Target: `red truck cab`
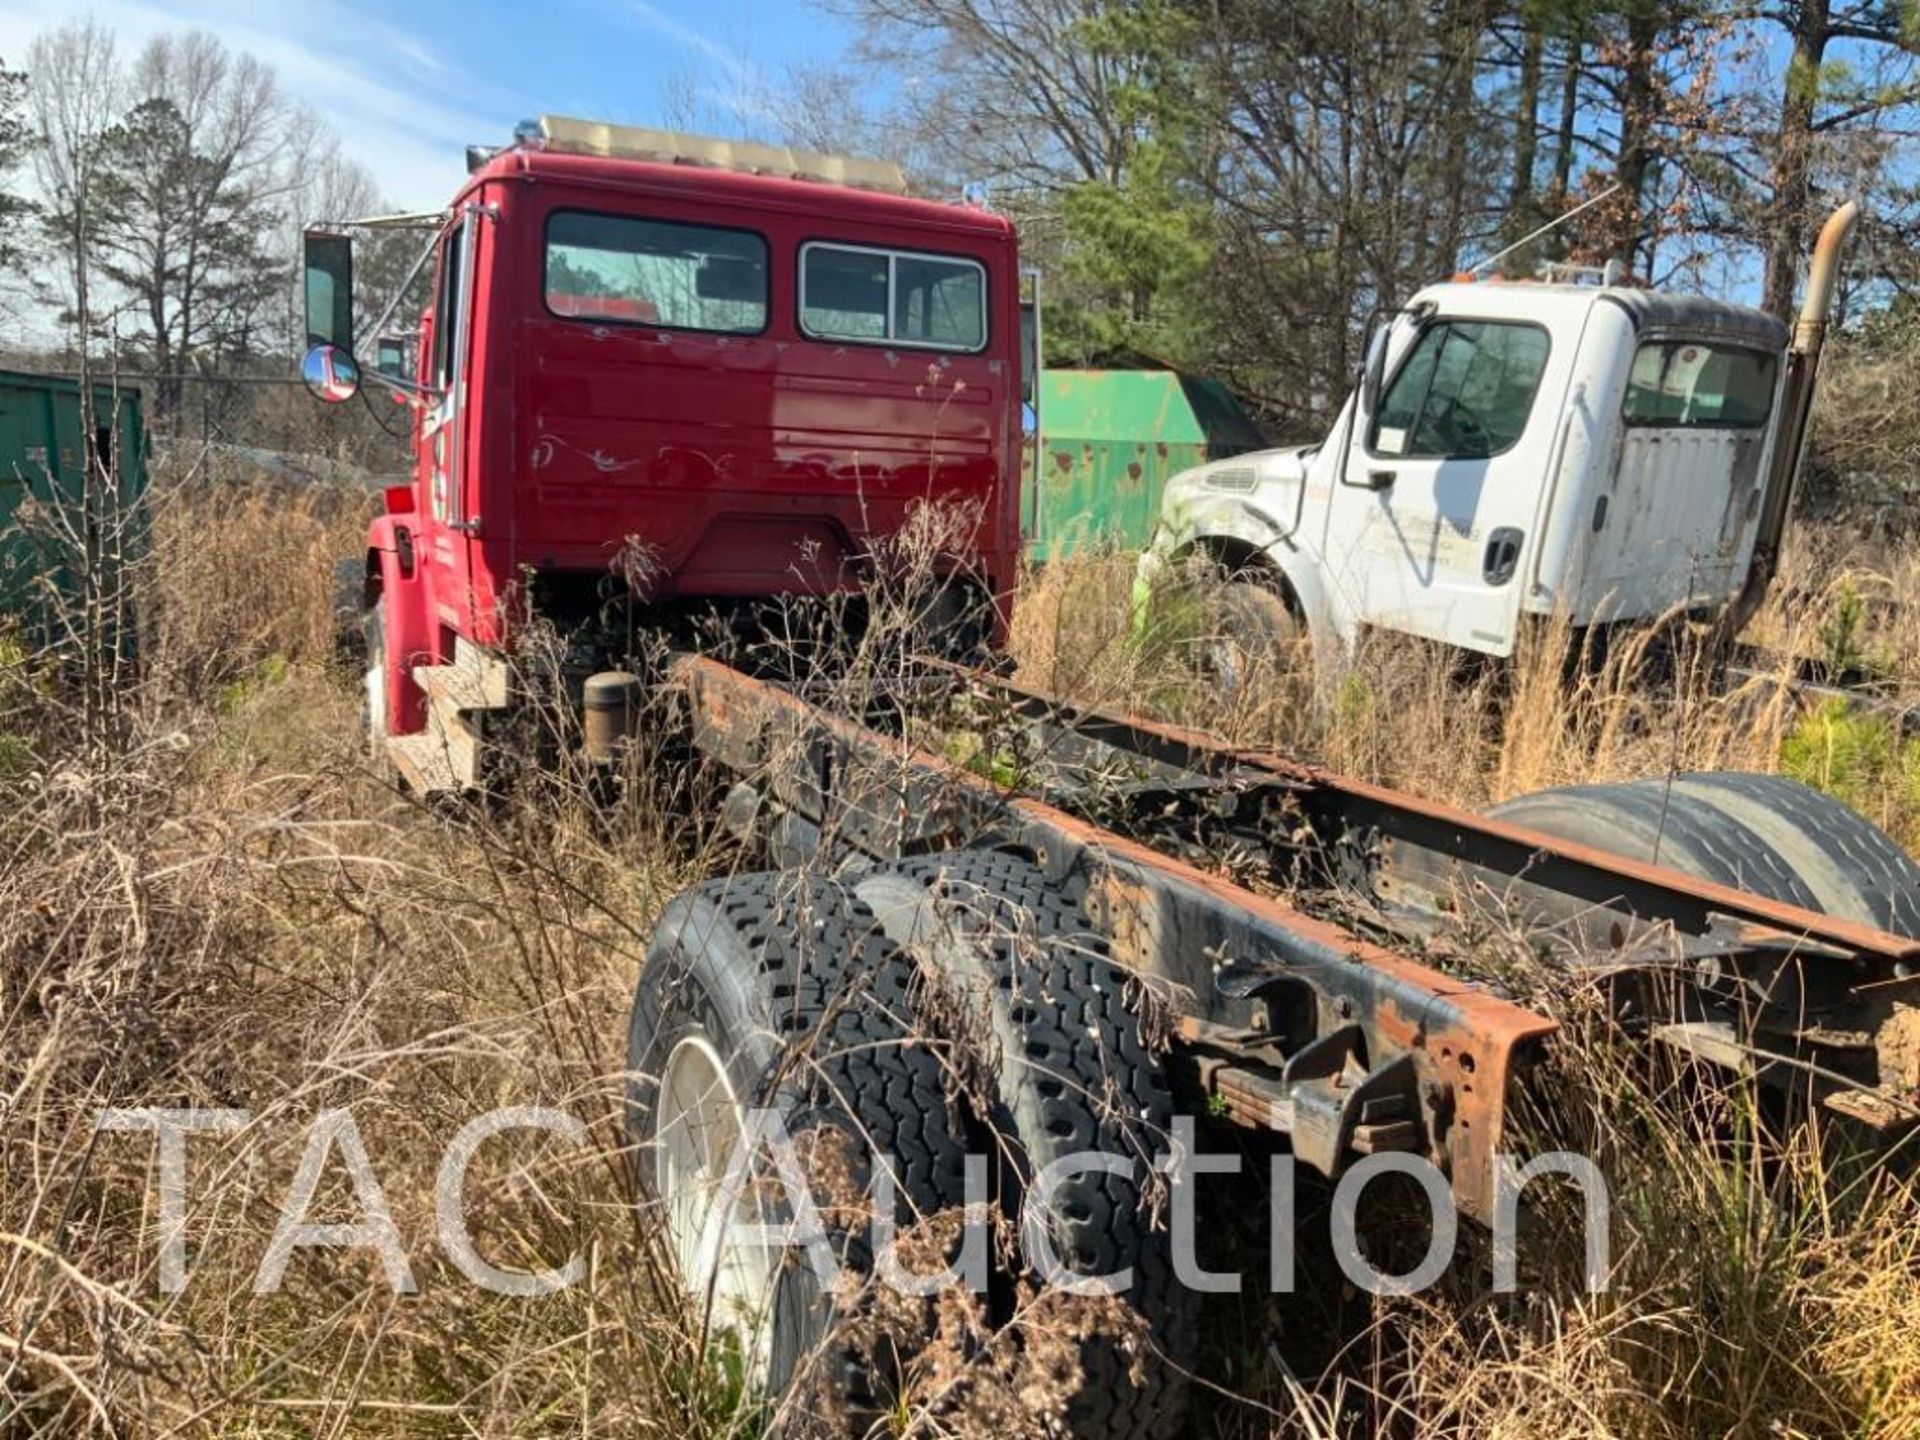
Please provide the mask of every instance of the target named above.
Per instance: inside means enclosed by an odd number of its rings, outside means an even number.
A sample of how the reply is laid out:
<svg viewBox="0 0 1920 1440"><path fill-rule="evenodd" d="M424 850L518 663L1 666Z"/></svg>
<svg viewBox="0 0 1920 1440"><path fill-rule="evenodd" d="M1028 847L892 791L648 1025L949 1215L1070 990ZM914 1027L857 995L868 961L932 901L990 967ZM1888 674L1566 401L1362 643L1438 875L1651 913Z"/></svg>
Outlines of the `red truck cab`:
<svg viewBox="0 0 1920 1440"><path fill-rule="evenodd" d="M415 667L454 662L459 644L505 650L527 608L563 621L584 615L616 570L655 608L854 591L868 581L878 545L930 501L965 517L966 549L943 560L993 601L994 629L1003 628L1018 552L1021 336L1016 238L1008 220L983 209L908 197L893 167L549 119L537 135L483 159L450 206L434 246L432 316L411 391L417 438L411 495L394 494L368 537L368 600L380 606L386 664L384 722L394 735L420 730L426 709ZM326 266L336 235L308 236L309 343L330 350L329 385L338 390L338 354L350 353L350 261Z"/></svg>

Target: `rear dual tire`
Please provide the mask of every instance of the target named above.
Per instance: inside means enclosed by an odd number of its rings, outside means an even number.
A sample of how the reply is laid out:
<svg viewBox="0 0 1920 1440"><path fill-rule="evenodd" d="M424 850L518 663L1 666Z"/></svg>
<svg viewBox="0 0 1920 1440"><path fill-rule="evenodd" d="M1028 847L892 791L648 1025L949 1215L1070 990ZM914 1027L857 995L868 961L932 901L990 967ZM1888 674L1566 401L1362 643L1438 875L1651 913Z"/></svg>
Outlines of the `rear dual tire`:
<svg viewBox="0 0 1920 1440"><path fill-rule="evenodd" d="M1555 789L1518 798L1494 807L1493 814L1553 836L1904 938L1920 940L1920 865L1884 832L1834 798L1782 776L1734 772L1695 772L1664 779ZM1909 1096L1920 1073L1915 1057L1920 1015L1896 988L1882 987L1880 996L1857 990L1842 1016L1819 1021L1843 1031L1871 1029L1873 1051L1858 1057L1860 1080ZM1862 1152L1909 1174L1915 1161L1910 1131L1887 1129L1878 1117L1856 1125L1824 1112L1827 1132L1843 1137L1847 1154L1857 1142ZM1797 968L1784 968L1747 993L1747 1003L1778 1010L1787 1029L1799 1028L1809 1018L1800 1012L1807 990ZM1820 1084L1834 1077L1782 1068L1769 1083L1787 1091L1786 1123L1795 1123Z"/></svg>
<svg viewBox="0 0 1920 1440"><path fill-rule="evenodd" d="M1157 1170L1169 1153L1174 1106L1164 1069L1150 1042L1154 1002L1140 980L1115 961L1086 920L1078 881L1054 882L1023 856L991 851L959 851L901 861L861 883L862 892L898 938L906 925L952 993L949 998L991 1034L997 1053L991 1073L996 1148L1005 1161L1002 1182L1021 1209L1029 1262L1043 1243L1068 1280L1128 1274L1131 1282L1115 1297L1128 1313L1095 1328L1077 1346L1081 1381L1065 1412L1069 1434L1101 1440L1149 1440L1178 1430L1198 1335L1198 1295L1177 1281ZM1068 1167L1072 1156L1110 1156L1126 1164L1126 1173ZM1052 1166L1064 1177L1029 1208L1030 1187Z"/></svg>
<svg viewBox="0 0 1920 1440"><path fill-rule="evenodd" d="M1557 788L1517 798L1493 807L1490 814L1568 840L1810 910L1911 938L1920 937L1920 866L1888 835L1837 800L1787 777L1739 772L1693 772L1662 779Z"/></svg>
<svg viewBox="0 0 1920 1440"><path fill-rule="evenodd" d="M903 1220L963 1205L966 1153L985 1156L1004 1208L1016 1214L1035 1176L1072 1153L1097 1150L1129 1161L1127 1176L1078 1167L1057 1171L1048 1206L1032 1210L1068 1279L1133 1271L1133 1284L1112 1302L1136 1317L1130 1326L1096 1320L1073 1346L1081 1381L1066 1403L1065 1432L1085 1440L1149 1440L1177 1429L1196 1332L1194 1297L1174 1282L1169 1233L1153 1217L1153 1166L1173 1120L1171 1095L1145 1032L1141 993L1085 926L1077 898L1017 856L961 852L880 868L849 888L796 876L750 876L703 886L675 901L657 928L632 1012L628 1109L643 1189L661 1207L684 1280L697 1296L723 1281L729 1298L770 1318L748 1350L751 1372L780 1415L845 1416L815 1427L856 1433L900 1407L916 1343L905 1336L889 1368L838 1343L836 1323L850 1319L795 1266L776 1274L728 1268L685 1184L703 1169L685 1128L713 1111L696 1092L724 1092L721 1111L773 1103L794 1131L829 1126L871 1148L898 1180ZM981 1028L995 1033L980 1092L960 1097L950 1056ZM860 1234L838 1232L832 1242L844 1265L867 1274L873 1261ZM921 984L951 961L961 968L932 998L941 1018L926 1019ZM1056 1344L1045 1310L1014 1342ZM992 1290L1003 1322L1015 1279L1003 1272ZM824 1379L836 1403L824 1409L810 1397ZM939 936L963 931L958 947Z"/></svg>
<svg viewBox="0 0 1920 1440"><path fill-rule="evenodd" d="M766 1249L735 1243L732 1224L783 1224L796 1217L768 1212L756 1196L777 1184L763 1153L750 1172L736 1173L736 1152L756 1107L771 1111L795 1142L795 1154L846 1165L818 1207L834 1262L861 1277L871 1271L868 1228L846 1188L872 1203L873 1163L886 1165L894 1181L895 1221L901 1227L963 1203L964 1147L951 1121L939 1060L911 1034L910 968L855 897L834 882L766 873L701 885L673 902L655 930L631 1015L627 1111L641 1191L662 1217L667 1243L705 1329L733 1336L748 1383L783 1403L773 1421L786 1431L808 1429L807 1417L833 1413L858 1433L894 1407L901 1384L900 1365L884 1366L837 1343L840 1302L792 1250L775 1263Z"/></svg>

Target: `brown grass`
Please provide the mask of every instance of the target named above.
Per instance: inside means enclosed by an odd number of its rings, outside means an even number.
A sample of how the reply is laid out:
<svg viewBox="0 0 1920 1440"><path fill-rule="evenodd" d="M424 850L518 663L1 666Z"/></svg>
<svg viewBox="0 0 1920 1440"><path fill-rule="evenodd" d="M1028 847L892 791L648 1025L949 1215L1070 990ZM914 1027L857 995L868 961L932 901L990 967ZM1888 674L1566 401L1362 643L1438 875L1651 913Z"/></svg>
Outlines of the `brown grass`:
<svg viewBox="0 0 1920 1440"><path fill-rule="evenodd" d="M1477 667L1405 637L1374 633L1336 674L1319 673L1304 653L1246 692L1224 700L1193 664L1190 645L1131 622L1132 557L1108 555L1040 568L1027 577L1011 642L1023 682L1117 709L1145 711L1365 779L1476 809L1542 788L1705 769L1780 770L1790 736L1813 737L1805 712L1784 685L1790 667L1778 662L1749 682L1725 686L1707 664L1700 632L1687 629L1670 672L1648 657L1654 636L1622 645L1570 682L1562 665L1570 641L1565 627L1549 623L1530 633L1510 668ZM1841 656L1863 662L1889 701L1920 707L1920 611L1891 607L1920 580L1920 546L1862 548L1847 531L1797 531L1780 578L1748 638L1780 655ZM1912 848L1920 848L1920 786L1882 785L1900 770L1901 754L1888 753L1875 773L1853 775L1826 768L1797 776L1833 789Z"/></svg>
<svg viewBox="0 0 1920 1440"><path fill-rule="evenodd" d="M109 755L75 753L57 683L23 659L0 682L0 728L29 755L0 785L0 1433L189 1435L737 1435L755 1426L667 1274L649 1218L632 1205L620 1119L626 1011L651 917L715 857L663 841L657 816L610 828L566 795L452 823L372 782L360 752L356 686L330 655L329 564L357 547L363 497L201 477L162 483L149 584L158 600L155 664ZM1467 1275L1444 1296L1385 1302L1327 1372L1259 1382L1266 1408L1219 1401L1195 1425L1207 1434L1522 1436L1920 1435L1920 1213L1906 1190L1825 1187L1817 1148L1762 1163L1700 1144L1688 1088L1615 1053L1599 1030L1575 1023L1553 1062L1568 1101L1551 1122L1609 1158L1619 1199L1616 1288L1595 1301L1567 1283L1570 1218L1550 1215L1527 1260L1547 1281L1520 1304L1490 1304ZM1416 646L1377 645L1330 687L1299 667L1229 706L1140 651L1125 630L1129 566L1117 558L1053 567L1029 579L1013 645L1027 681L1114 706L1148 708L1361 775L1474 807L1545 785L1703 767L1777 768L1804 722L1765 684L1726 696L1695 674L1654 692L1619 664L1568 692L1549 636L1504 681L1453 674ZM395 1297L368 1255L301 1254L281 1295L256 1299L250 1284L314 1116L349 1107L379 1175L421 1293ZM475 1172L472 1226L482 1252L527 1268L585 1254L589 1279L545 1301L492 1298L462 1283L431 1244L432 1171L451 1132L478 1110L511 1103L561 1105L590 1124L589 1149L507 1142ZM191 1141L190 1284L179 1297L158 1293L150 1140L92 1132L101 1105L226 1106L251 1112L245 1130ZM1803 547L1766 632L1782 644L1818 642L1837 604L1835 540ZM1920 786L1899 789L1900 762L1832 743L1830 781L1877 777L1868 809L1911 845L1920 839ZM1920 645L1878 619L1857 639L1902 694L1915 687ZM1897 594L1920 554L1902 551L1862 565ZM1540 998L1578 1022L1581 1002L1543 975ZM317 1219L352 1211L342 1186L321 1190Z"/></svg>

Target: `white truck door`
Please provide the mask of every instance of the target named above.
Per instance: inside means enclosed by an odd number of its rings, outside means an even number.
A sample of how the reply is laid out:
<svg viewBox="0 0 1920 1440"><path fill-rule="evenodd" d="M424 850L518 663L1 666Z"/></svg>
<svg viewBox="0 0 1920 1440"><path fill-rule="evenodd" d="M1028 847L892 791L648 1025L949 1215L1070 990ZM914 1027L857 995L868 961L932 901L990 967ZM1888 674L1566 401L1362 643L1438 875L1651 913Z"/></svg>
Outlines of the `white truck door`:
<svg viewBox="0 0 1920 1440"><path fill-rule="evenodd" d="M1532 321L1443 317L1427 321L1384 383L1374 414L1355 429L1343 474L1332 486L1325 550L1330 579L1363 623L1500 656L1513 650L1534 525L1553 438L1552 406L1539 403L1543 390L1565 390L1565 362L1549 380L1550 334Z"/></svg>

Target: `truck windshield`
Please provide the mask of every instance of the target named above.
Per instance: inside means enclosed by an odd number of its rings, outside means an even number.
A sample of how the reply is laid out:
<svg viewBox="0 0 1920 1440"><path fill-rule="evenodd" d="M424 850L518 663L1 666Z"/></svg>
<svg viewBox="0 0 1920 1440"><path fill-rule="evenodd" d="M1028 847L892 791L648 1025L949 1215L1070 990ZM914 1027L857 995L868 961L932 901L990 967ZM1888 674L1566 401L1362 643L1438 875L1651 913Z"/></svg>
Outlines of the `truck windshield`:
<svg viewBox="0 0 1920 1440"><path fill-rule="evenodd" d="M754 333L766 327L768 270L766 241L753 232L577 211L559 211L549 218L546 237L545 296L548 309L561 317L615 321L721 333Z"/></svg>
<svg viewBox="0 0 1920 1440"><path fill-rule="evenodd" d="M1776 357L1767 353L1694 341L1666 341L1644 344L1638 350L1628 384L1624 410L1626 424L1639 426L1685 428L1757 428L1766 425L1773 400Z"/></svg>

